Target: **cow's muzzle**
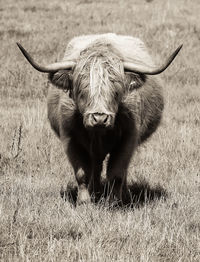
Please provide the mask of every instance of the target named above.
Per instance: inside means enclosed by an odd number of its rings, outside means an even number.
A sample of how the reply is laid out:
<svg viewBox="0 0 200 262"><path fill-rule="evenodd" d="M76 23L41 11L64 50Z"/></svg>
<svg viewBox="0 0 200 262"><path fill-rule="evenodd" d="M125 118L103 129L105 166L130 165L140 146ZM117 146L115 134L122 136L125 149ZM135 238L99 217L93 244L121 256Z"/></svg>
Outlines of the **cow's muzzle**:
<svg viewBox="0 0 200 262"><path fill-rule="evenodd" d="M86 128L112 128L114 124L114 116L110 115L112 114L98 113L90 113L85 116L85 119L84 124Z"/></svg>

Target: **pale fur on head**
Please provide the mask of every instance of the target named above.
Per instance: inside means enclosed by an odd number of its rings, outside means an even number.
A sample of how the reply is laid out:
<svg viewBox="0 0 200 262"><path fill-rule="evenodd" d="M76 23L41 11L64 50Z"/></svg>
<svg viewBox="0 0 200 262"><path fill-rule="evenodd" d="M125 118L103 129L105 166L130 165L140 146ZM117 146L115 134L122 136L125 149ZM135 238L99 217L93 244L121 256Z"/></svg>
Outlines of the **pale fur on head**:
<svg viewBox="0 0 200 262"><path fill-rule="evenodd" d="M122 61L119 52L116 50L109 44L102 43L98 41L82 51L79 58L75 69L73 75L73 91L75 98L75 100L79 101L79 94L85 95L85 102L84 106L87 111L94 112L114 114L116 113L120 98L121 98L124 91L124 70Z"/></svg>

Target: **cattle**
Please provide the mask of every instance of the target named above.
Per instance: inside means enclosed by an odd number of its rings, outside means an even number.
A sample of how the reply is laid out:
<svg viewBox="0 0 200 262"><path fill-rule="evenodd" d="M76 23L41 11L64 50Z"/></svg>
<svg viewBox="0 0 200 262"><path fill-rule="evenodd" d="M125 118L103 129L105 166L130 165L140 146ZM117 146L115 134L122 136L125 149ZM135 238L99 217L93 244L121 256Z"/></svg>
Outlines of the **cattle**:
<svg viewBox="0 0 200 262"><path fill-rule="evenodd" d="M127 173L130 161L136 148L147 139L157 128L161 120L164 104L161 80L156 76L167 68L181 49L182 45L177 48L161 66L156 66L145 45L140 39L129 36L125 36L109 33L97 35L86 35L73 38L68 44L62 61L43 66L35 62L29 53L17 42L18 46L31 65L40 72L49 73L49 79L52 84L49 89L47 102L48 110L48 118L52 128L60 139L74 171L78 186L77 204L90 202L92 194L97 195L101 190L101 177L103 161L107 159L106 175L110 188L110 196L121 204L129 203L130 197L127 185Z"/></svg>

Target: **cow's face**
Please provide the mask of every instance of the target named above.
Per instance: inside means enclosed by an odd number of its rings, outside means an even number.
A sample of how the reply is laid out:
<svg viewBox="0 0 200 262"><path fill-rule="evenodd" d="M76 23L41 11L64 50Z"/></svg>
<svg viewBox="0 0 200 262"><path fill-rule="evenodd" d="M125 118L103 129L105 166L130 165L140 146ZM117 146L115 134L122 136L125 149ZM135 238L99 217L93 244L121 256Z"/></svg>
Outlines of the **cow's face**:
<svg viewBox="0 0 200 262"><path fill-rule="evenodd" d="M78 110L82 116L84 126L89 129L96 128L100 129L111 128L114 126L116 114L117 114L119 105L122 100L123 96L129 92L142 86L145 81L145 75L140 75L129 72L124 72L124 66L119 54L109 45L105 45L100 46L98 45L90 47L82 52L73 69L66 70L59 70L58 72L50 74L49 77L50 81L56 86L69 92L70 96L74 101Z"/></svg>
<svg viewBox="0 0 200 262"><path fill-rule="evenodd" d="M66 70L60 70L57 72L49 75L49 80L59 88L69 92L69 94L76 104L78 110L81 114L83 118L83 123L86 128L96 128L100 129L111 128L114 126L116 114L117 114L119 105L122 100L123 96L142 86L146 80L146 76L124 71L123 65L119 56L113 53L101 49L100 51L87 50L83 52L74 69Z"/></svg>
<svg viewBox="0 0 200 262"><path fill-rule="evenodd" d="M104 46L104 48L99 48L99 47L86 50L81 54L80 58L77 62L76 66L73 73L73 86L72 97L76 103L79 111L83 117L83 123L86 128L112 128L114 125L116 113L117 113L119 104L122 98L124 91L124 73L123 64L118 55L110 52L109 46Z"/></svg>

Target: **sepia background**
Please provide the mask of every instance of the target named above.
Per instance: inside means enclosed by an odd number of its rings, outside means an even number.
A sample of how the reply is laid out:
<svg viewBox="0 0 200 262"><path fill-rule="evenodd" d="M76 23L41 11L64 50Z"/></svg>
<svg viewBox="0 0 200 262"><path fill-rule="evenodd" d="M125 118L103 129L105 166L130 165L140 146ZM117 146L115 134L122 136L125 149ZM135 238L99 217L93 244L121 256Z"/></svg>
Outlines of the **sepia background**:
<svg viewBox="0 0 200 262"><path fill-rule="evenodd" d="M200 24L199 20L200 4L199 0L169 0L165 1L159 0L109 0L92 1L86 0L54 0L50 1L0 0L0 157L0 261L200 261L200 120L200 88L199 84L200 74ZM61 59L68 41L73 37L78 35L111 32L139 37L144 41L157 64L183 43L183 49L169 68L161 75L164 89L165 107L162 123L156 133L143 145L135 153L129 169L129 184L135 191L135 208L123 209L113 209L103 203L76 207L60 197L60 188L75 183L75 179L60 142L53 133L47 120L46 99L48 85L47 76L34 70L25 60L16 45L18 41L42 64L55 62Z"/></svg>

